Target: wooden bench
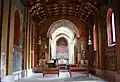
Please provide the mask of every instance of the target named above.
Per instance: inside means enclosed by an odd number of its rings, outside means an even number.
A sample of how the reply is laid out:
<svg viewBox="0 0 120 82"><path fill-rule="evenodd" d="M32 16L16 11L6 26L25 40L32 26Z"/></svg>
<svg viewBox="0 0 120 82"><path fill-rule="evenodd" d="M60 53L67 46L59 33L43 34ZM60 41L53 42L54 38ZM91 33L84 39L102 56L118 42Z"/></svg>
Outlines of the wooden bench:
<svg viewBox="0 0 120 82"><path fill-rule="evenodd" d="M59 76L59 67L55 68L43 68L43 78L45 74L58 74L58 78Z"/></svg>
<svg viewBox="0 0 120 82"><path fill-rule="evenodd" d="M68 71L69 70L70 77L72 77L71 73L74 72L82 72L88 76L89 76L88 69L83 67L69 67Z"/></svg>

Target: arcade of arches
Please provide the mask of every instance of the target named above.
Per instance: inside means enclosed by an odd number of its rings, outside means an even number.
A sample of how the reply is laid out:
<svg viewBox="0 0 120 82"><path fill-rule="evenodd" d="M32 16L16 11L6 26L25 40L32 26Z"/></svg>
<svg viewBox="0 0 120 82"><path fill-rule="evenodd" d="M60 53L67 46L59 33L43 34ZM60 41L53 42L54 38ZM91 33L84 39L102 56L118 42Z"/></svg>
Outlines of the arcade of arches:
<svg viewBox="0 0 120 82"><path fill-rule="evenodd" d="M52 66L51 61L54 61L56 66L67 65L65 66L74 65L79 65L84 67L88 69L89 73L100 77L111 82L120 82L120 12L119 8L120 2L119 0L0 0L0 60L1 58L0 65L0 79L4 78L3 82L14 82L12 80L15 78L19 79L25 77L29 77L41 63L45 64L49 64L48 68Z"/></svg>

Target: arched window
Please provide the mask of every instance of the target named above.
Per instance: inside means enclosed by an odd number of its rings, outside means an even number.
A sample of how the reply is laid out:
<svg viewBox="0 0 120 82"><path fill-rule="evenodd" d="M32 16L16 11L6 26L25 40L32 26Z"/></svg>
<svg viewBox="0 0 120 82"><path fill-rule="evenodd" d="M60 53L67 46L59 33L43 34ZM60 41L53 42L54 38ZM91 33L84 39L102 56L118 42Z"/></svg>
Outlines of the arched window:
<svg viewBox="0 0 120 82"><path fill-rule="evenodd" d="M108 42L108 46L112 46L115 45L116 40L115 33L115 27L114 14L113 10L111 8L108 10L107 17L107 30Z"/></svg>

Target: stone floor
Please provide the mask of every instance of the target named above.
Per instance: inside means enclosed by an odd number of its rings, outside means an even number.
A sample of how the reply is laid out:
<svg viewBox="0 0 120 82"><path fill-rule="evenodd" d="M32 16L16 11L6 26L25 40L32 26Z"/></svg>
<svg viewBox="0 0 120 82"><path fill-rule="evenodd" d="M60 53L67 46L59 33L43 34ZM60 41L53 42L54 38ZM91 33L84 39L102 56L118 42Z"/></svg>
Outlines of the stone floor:
<svg viewBox="0 0 120 82"><path fill-rule="evenodd" d="M72 73L72 77L70 77L69 73L67 71L65 72L60 71L60 73L59 77L55 74L48 74L44 76L46 77L43 77L42 73L36 73L32 75L32 76L27 78L23 78L19 80L15 81L16 82L108 82L98 77L94 76L90 74L89 77L87 77L83 74L79 73Z"/></svg>

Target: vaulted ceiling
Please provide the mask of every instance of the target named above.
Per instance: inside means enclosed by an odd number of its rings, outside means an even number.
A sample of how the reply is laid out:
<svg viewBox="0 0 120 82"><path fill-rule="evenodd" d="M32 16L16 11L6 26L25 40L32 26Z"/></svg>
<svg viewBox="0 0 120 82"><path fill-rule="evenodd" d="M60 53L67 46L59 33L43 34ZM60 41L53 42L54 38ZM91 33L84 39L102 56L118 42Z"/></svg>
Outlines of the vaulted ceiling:
<svg viewBox="0 0 120 82"><path fill-rule="evenodd" d="M95 15L98 10L98 5L99 5L97 0L36 0L38 1L34 0L29 0L29 12L30 14L37 23L40 24L49 18L49 17L54 16L74 16L78 18L79 19L84 22L88 22L88 20L91 15Z"/></svg>

